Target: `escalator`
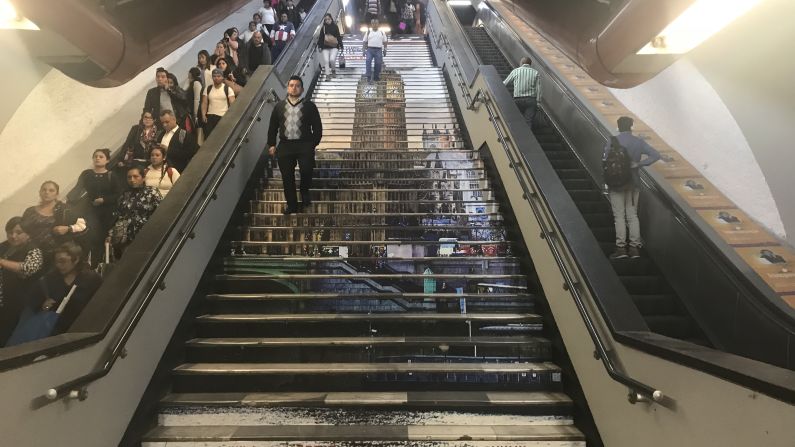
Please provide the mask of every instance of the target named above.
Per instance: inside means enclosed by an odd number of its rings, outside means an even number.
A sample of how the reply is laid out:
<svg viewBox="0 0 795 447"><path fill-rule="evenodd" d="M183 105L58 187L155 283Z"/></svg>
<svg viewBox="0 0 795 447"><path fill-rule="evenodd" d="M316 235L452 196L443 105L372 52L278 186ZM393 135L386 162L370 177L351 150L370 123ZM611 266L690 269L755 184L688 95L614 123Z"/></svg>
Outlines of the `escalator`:
<svg viewBox="0 0 795 447"><path fill-rule="evenodd" d="M638 310L644 318L651 331L670 337L688 341L706 346L710 344L677 295L650 257L645 256L638 259L610 259L616 273L632 298ZM541 109L532 127L533 133L561 181L582 215L593 234L608 255L615 249L615 234L609 201L601 188L594 181L574 152L568 145ZM501 77L505 78L510 73L511 65L483 27L464 27L465 33L478 56L484 64L494 65Z"/></svg>
<svg viewBox="0 0 795 447"><path fill-rule="evenodd" d="M324 121L324 139L318 148L312 208L284 217L281 177L268 178L256 193L237 240L223 241L205 276L212 290L199 303L200 311L183 351L185 361L172 370L171 392L160 402L156 426L143 437L142 446L173 445L334 445L490 446L509 445L584 446L586 439L573 415L582 413L568 391L577 386L568 364L521 242L510 229L512 220L492 193L493 184L478 153L464 139L442 71L434 65L425 39L405 36L390 43L381 81L369 85L362 77L363 63L358 39L346 39L347 65L332 81L319 80L312 94Z"/></svg>

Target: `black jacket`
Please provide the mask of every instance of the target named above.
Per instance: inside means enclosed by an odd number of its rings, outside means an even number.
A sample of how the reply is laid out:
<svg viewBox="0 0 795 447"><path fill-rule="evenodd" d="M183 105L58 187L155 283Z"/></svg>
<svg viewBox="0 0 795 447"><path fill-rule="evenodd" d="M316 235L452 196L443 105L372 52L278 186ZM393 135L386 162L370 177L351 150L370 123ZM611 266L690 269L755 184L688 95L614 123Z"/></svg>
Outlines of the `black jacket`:
<svg viewBox="0 0 795 447"><path fill-rule="evenodd" d="M195 136L180 127L170 141L167 150L167 157L169 165L175 168L178 172L183 173L189 162L196 153L198 149L197 141ZM161 141L166 132L162 129L157 136L157 141Z"/></svg>
<svg viewBox="0 0 795 447"><path fill-rule="evenodd" d="M330 25L323 24L319 36L318 43L318 47L322 49L331 49L335 47L330 46L326 46L324 41L326 34L332 35L337 38L338 43L336 48L343 50L343 40L340 33L338 26L333 23Z"/></svg>
<svg viewBox="0 0 795 447"><path fill-rule="evenodd" d="M247 54L248 68L253 74L260 65L272 65L271 52L268 44L264 41L260 47L255 46L252 39L249 43L249 47L247 48L248 56ZM261 57L257 58L257 53L261 53Z"/></svg>
<svg viewBox="0 0 795 447"><path fill-rule="evenodd" d="M179 124L183 125L190 109L187 96L187 92L180 88L177 88L169 92L169 93L176 117ZM143 112L147 111L151 113L157 123L160 117L160 87L155 87L147 91Z"/></svg>
<svg viewBox="0 0 795 447"><path fill-rule="evenodd" d="M132 149L133 151L133 158L138 159L148 160L149 156L149 152L151 149L151 143L146 145L142 144L141 138L142 129L142 125L138 124L132 126L125 141L124 146L125 151ZM157 134L161 129L155 129L155 141L157 141Z"/></svg>

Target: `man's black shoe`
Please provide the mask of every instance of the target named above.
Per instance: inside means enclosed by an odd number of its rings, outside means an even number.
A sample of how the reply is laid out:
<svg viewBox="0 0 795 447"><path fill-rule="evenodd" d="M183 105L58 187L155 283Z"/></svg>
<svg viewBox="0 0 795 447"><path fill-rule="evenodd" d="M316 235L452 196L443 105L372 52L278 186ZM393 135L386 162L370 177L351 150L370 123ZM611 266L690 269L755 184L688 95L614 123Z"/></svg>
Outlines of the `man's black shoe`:
<svg viewBox="0 0 795 447"><path fill-rule="evenodd" d="M286 215L297 213L299 211L294 207L287 207L283 210L283 214Z"/></svg>

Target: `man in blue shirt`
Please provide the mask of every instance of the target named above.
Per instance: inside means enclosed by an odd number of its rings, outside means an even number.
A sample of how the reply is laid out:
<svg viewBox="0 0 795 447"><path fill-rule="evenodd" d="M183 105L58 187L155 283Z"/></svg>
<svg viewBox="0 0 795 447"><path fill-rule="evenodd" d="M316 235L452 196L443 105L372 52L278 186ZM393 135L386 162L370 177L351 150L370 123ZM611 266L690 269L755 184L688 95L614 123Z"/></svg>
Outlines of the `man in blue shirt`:
<svg viewBox="0 0 795 447"><path fill-rule="evenodd" d="M642 245L637 209L640 191L638 171L640 167L647 166L659 160L660 153L642 139L633 135L631 129L634 121L631 117L622 116L617 121L619 134L615 137L620 145L625 149L631 161L632 173L632 181L620 188L609 188L609 198L614 217L616 240L616 251L610 256L614 259L627 258L639 258ZM604 159L612 147L609 141L605 148ZM627 242L627 227L629 231L629 239Z"/></svg>

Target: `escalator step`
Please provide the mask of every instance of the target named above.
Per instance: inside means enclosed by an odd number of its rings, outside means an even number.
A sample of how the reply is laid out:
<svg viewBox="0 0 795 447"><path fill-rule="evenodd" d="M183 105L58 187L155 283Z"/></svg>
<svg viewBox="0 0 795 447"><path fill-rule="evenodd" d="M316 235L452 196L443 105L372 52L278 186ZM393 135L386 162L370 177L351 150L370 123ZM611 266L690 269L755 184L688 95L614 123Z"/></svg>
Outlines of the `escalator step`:
<svg viewBox="0 0 795 447"><path fill-rule="evenodd" d="M564 160L576 160L576 158L572 152L568 150L549 150L547 151L545 147L545 153L546 157L551 161Z"/></svg>
<svg viewBox="0 0 795 447"><path fill-rule="evenodd" d="M563 184L566 189L570 191L577 190L587 190L595 188L593 182L588 178L583 179L562 179Z"/></svg>
<svg viewBox="0 0 795 447"><path fill-rule="evenodd" d="M590 229L597 241L602 242L611 242L615 240L615 230L613 226L605 226L603 227L591 227Z"/></svg>
<svg viewBox="0 0 795 447"><path fill-rule="evenodd" d="M583 217L588 225L591 227L605 227L613 224L614 220L611 212L603 212L599 213L589 214L583 213Z"/></svg>
<svg viewBox="0 0 795 447"><path fill-rule="evenodd" d="M652 316L677 315L679 312L679 308L676 296L663 294L633 294L632 297L635 304L641 314L645 316Z"/></svg>
<svg viewBox="0 0 795 447"><path fill-rule="evenodd" d="M556 171L561 179L569 180L573 179L582 180L586 180L590 181L590 177L588 173L585 169L580 168L576 169L561 169Z"/></svg>
<svg viewBox="0 0 795 447"><path fill-rule="evenodd" d="M647 257L643 257L636 259L627 258L623 259L614 259L610 261L614 269L619 276L650 275L657 274L657 270L652 261ZM610 228L611 234L615 231L611 228Z"/></svg>
<svg viewBox="0 0 795 447"><path fill-rule="evenodd" d="M641 276L619 276L620 280L631 294L656 294L668 292L670 288L665 279L657 275L643 275Z"/></svg>
<svg viewBox="0 0 795 447"><path fill-rule="evenodd" d="M584 214L611 214L611 209L608 203L603 200L599 200L597 201L577 201L576 205L580 212Z"/></svg>
<svg viewBox="0 0 795 447"><path fill-rule="evenodd" d="M594 189L581 189L577 190L569 190L569 194L575 202L593 202L600 201L607 204L604 196L601 191Z"/></svg>
<svg viewBox="0 0 795 447"><path fill-rule="evenodd" d="M692 321L689 317L678 315L648 315L644 317L651 331L663 335L673 338L684 340L694 336L694 329Z"/></svg>
<svg viewBox="0 0 795 447"><path fill-rule="evenodd" d="M555 170L562 169L577 169L582 167L578 159L570 158L568 159L550 159L550 162Z"/></svg>

